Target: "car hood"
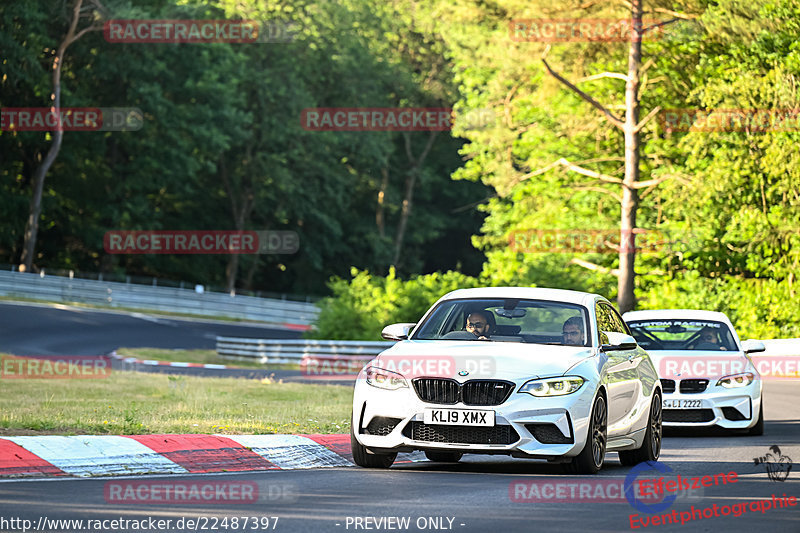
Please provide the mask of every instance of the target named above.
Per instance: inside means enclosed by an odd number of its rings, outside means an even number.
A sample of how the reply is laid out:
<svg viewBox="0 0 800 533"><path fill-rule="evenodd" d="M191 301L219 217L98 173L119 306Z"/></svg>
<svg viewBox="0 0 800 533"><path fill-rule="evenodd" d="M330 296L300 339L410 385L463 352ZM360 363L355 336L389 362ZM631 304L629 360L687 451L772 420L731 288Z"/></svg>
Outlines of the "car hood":
<svg viewBox="0 0 800 533"><path fill-rule="evenodd" d="M678 350L647 350L660 378L665 379L689 379L698 378L715 379L740 372L755 371L748 357L742 351Z"/></svg>
<svg viewBox="0 0 800 533"><path fill-rule="evenodd" d="M399 372L408 378L423 377L439 377L452 378L461 382L471 379L497 379L514 380L563 375L569 369L592 355L591 348L523 343L471 341L440 341L415 340L399 342L379 355L372 364L379 367Z"/></svg>

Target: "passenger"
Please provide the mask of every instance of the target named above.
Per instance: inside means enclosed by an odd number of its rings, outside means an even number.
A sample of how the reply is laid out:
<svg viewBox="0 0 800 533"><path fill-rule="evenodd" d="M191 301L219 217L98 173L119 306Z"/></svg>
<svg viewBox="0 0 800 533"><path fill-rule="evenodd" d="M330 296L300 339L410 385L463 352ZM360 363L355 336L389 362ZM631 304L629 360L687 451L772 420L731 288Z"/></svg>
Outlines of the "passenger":
<svg viewBox="0 0 800 533"><path fill-rule="evenodd" d="M585 346L585 340L583 328L583 320L578 316L574 316L565 321L562 328L562 344L570 346Z"/></svg>

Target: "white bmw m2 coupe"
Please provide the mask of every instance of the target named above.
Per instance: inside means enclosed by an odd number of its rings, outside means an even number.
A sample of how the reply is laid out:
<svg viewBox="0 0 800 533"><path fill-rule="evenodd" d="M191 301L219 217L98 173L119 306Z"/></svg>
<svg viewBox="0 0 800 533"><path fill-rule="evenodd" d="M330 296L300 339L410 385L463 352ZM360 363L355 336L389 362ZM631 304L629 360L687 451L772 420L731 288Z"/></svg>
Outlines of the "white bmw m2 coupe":
<svg viewBox="0 0 800 533"><path fill-rule="evenodd" d="M601 469L607 451L616 451L625 466L659 459L662 435L662 396L659 378L647 352L638 345L616 309L603 297L589 293L543 288L504 287L456 290L444 296L431 307L417 324L394 324L383 329L383 338L400 341L368 363L359 373L354 390L351 437L354 461L362 467L389 468L399 452L421 450L432 461L456 462L465 454L500 454L563 463L567 472L593 474Z"/></svg>

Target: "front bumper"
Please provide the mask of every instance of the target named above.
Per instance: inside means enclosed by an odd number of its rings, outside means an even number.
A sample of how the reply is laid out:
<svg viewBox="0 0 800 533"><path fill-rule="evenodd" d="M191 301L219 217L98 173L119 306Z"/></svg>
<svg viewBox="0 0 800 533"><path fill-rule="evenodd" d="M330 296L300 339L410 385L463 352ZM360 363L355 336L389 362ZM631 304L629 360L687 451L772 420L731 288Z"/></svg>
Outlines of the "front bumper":
<svg viewBox="0 0 800 533"><path fill-rule="evenodd" d="M676 384L676 391L672 393L663 393L663 426L668 427L704 427L717 426L727 429L748 429L756 424L761 406L761 384L759 378L746 387L728 389L716 385L717 379L709 380L707 389L703 392L695 393L681 393L679 380ZM677 401L682 408L670 408Z"/></svg>
<svg viewBox="0 0 800 533"><path fill-rule="evenodd" d="M522 457L556 460L577 455L583 449L587 437L590 414L596 391L596 384L587 381L577 393L558 397L541 398L517 391L522 383L517 382L509 398L500 405L488 406L466 405L462 403L444 405L424 402L418 397L411 384L407 388L391 391L376 388L359 379L355 387L353 410L353 427L357 440L364 446L377 452L427 450L443 450L483 454L504 454ZM476 426L424 425L424 411L429 408L446 409L490 410L495 412L495 429Z"/></svg>

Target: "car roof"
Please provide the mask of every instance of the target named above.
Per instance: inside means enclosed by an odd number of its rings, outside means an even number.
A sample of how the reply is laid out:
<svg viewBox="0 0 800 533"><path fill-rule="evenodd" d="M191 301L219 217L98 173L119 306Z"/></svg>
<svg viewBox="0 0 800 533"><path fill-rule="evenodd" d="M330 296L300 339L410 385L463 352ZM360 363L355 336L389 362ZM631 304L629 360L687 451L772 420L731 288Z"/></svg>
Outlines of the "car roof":
<svg viewBox="0 0 800 533"><path fill-rule="evenodd" d="M443 296L440 301L457 299L480 298L511 298L530 299L571 303L589 306L598 298L605 299L600 296L592 293L560 289L533 287L481 287L483 288L459 289L451 292Z"/></svg>
<svg viewBox="0 0 800 533"><path fill-rule="evenodd" d="M640 320L667 319L687 319L716 321L731 324L730 320L724 313L720 312L704 310L682 309L661 309L654 310L630 311L623 314L623 319L627 321Z"/></svg>

